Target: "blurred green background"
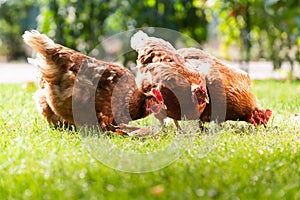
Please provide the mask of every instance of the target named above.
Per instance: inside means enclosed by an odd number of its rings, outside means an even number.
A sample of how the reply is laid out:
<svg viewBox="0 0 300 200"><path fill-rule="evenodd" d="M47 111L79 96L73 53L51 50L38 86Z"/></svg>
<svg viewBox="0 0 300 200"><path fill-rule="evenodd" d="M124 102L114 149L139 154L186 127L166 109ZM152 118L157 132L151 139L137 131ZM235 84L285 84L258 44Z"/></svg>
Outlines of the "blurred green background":
<svg viewBox="0 0 300 200"><path fill-rule="evenodd" d="M26 49L21 37L25 30L36 29L46 34L57 42L82 52L88 54L97 46L103 37L126 30L148 26L169 28L183 33L191 37L204 46L208 44L214 48L217 56L229 60L241 61L260 60L272 61L275 69L280 68L283 62L289 62L292 68L299 66L300 56L300 0L221 0L217 1L211 0L120 0L91 0L87 1L75 0L26 0L22 1L16 0L0 0L0 61L23 60L26 56Z"/></svg>

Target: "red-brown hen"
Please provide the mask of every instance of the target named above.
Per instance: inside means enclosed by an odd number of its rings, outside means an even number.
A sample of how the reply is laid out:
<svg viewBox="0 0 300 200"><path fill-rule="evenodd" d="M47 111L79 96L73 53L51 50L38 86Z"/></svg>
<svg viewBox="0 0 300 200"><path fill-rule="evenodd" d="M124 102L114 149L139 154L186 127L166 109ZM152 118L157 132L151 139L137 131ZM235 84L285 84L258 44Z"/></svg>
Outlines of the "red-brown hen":
<svg viewBox="0 0 300 200"><path fill-rule="evenodd" d="M225 64L218 59L201 50L193 48L184 48L177 50L178 53L188 60L202 72L205 73L206 83L210 99L210 104L205 109L201 116L201 121L206 122L213 120L220 122L227 120L236 120L249 122L255 126L262 124L266 126L272 114L272 110L262 108L258 103L256 98L250 90L251 82L249 74L241 70L229 66Z"/></svg>
<svg viewBox="0 0 300 200"><path fill-rule="evenodd" d="M146 117L153 110L159 112L164 105L158 97L159 93L152 89L145 93L137 87L134 76L127 68L111 63L95 59L71 49L55 43L45 35L34 30L32 31L26 31L23 37L24 41L38 53L37 59L29 59L30 62L38 65L41 74L39 84L39 89L34 96L39 110L49 123L59 127L64 124L73 125L83 125L96 122L105 132L114 129L119 124Z"/></svg>

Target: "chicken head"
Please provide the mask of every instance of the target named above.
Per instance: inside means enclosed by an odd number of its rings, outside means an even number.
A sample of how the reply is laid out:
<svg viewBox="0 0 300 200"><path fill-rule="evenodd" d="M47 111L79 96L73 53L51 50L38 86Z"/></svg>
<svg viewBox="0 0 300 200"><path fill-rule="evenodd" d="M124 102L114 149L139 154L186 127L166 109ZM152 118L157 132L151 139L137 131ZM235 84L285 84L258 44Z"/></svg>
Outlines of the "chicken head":
<svg viewBox="0 0 300 200"><path fill-rule="evenodd" d="M207 102L207 104L209 103L209 99L206 87L206 85L203 80L200 79L199 84L200 85L191 85L192 97L193 102L198 104L199 109L200 113L202 113L206 105Z"/></svg>
<svg viewBox="0 0 300 200"><path fill-rule="evenodd" d="M166 110L167 108L165 104L164 105L164 100L163 100L161 92L157 89L156 88L152 88L148 95L146 99L146 111L151 112L151 113L156 114L160 113L161 109L162 109Z"/></svg>
<svg viewBox="0 0 300 200"><path fill-rule="evenodd" d="M249 120L249 122L253 124L255 126L263 124L265 127L268 122L272 114L272 111L268 109L264 110L263 109L261 110L257 110L253 111L253 112L250 117Z"/></svg>

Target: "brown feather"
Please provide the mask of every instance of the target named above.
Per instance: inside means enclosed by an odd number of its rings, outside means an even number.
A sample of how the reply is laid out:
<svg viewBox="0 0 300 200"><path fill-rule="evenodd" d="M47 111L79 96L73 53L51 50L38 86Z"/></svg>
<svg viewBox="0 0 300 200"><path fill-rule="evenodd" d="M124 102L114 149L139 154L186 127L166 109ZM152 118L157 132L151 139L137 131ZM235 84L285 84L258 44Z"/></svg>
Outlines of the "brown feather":
<svg viewBox="0 0 300 200"><path fill-rule="evenodd" d="M152 78L149 84L148 84L149 80L143 80L149 85L153 84L155 87L159 87L168 110L155 116L162 122L165 117L169 117L178 120L183 118L192 119L198 119L206 106L206 102L199 104L192 99L194 87L199 87L201 83L203 91L199 91L205 93L204 98L206 98L207 94L205 83L206 81L203 75L177 52L175 48L170 43L159 38L149 36L141 31L139 31L131 37L131 45L138 53L137 66L141 73L144 74L150 73Z"/></svg>
<svg viewBox="0 0 300 200"><path fill-rule="evenodd" d="M40 88L35 95L36 102L40 112L44 115L48 122L56 125L66 123L73 125L82 125L90 122L93 123L96 119L102 129L107 130L111 127L120 123L127 123L132 120L145 117L150 113L145 110L145 103L147 98L155 98L145 94L141 90L137 88L133 74L127 69L118 65L94 59L76 51L55 43L45 35L41 34L36 31L26 31L23 37L25 42L36 51L38 52L38 56L36 60L31 59L30 61L38 65L41 73L39 84ZM74 108L76 108L76 118L74 118ZM73 98L75 93L77 98Z"/></svg>
<svg viewBox="0 0 300 200"><path fill-rule="evenodd" d="M201 116L201 121L206 121L217 120L220 122L224 120L238 120L253 123L251 117L253 113L257 112L265 114L266 110L260 107L255 96L250 91L251 82L249 74L241 70L228 66L216 58L201 50L193 48L184 48L177 51L179 53L187 59L197 67L198 67L199 71L206 71L206 82L211 102L205 109ZM262 120L261 123L265 124Z"/></svg>

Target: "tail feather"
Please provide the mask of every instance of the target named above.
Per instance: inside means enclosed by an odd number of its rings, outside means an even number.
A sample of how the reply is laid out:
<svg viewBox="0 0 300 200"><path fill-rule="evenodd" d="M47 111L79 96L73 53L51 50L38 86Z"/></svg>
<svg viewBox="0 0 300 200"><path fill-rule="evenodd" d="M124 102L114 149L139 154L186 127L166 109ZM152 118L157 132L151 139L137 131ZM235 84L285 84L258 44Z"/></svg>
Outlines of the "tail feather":
<svg viewBox="0 0 300 200"><path fill-rule="evenodd" d="M64 75L65 70L64 69L65 66L56 60L53 60L53 55L57 54L60 47L59 45L54 43L55 42L46 36L47 35L42 34L35 30L30 30L32 31L26 31L22 36L25 43L29 45L31 48L37 52L36 58L28 58L28 62L38 67L39 67L39 71L41 72L43 79L49 82L53 82L54 83L59 82Z"/></svg>
<svg viewBox="0 0 300 200"><path fill-rule="evenodd" d="M159 47L159 49L164 50L172 51L176 51L176 49L167 41L160 38L154 37L149 37L147 34L140 30L131 37L131 46L134 50L138 51L145 48L150 47Z"/></svg>
<svg viewBox="0 0 300 200"><path fill-rule="evenodd" d="M40 33L36 30L32 30L30 31L26 31L23 35L24 42L27 44L36 51L44 56L46 56L47 52L47 50L49 50L57 48L57 46L54 42L54 41L49 38L45 35Z"/></svg>
<svg viewBox="0 0 300 200"><path fill-rule="evenodd" d="M142 31L138 31L138 32L134 34L131 38L131 47L136 50L140 49L138 48L142 48L144 47L146 42L149 40L149 36L145 33Z"/></svg>

